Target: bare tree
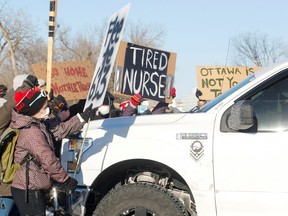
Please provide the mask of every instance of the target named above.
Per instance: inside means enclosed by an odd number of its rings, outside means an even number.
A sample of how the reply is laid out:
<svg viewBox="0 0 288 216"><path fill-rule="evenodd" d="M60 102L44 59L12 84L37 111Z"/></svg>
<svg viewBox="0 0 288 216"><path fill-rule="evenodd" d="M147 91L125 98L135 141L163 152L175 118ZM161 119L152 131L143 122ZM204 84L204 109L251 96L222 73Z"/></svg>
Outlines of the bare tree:
<svg viewBox="0 0 288 216"><path fill-rule="evenodd" d="M140 45L150 47L157 48L159 49L162 45L163 47L165 36L166 36L166 32L162 25L159 25L155 23L149 24L145 24L139 21L136 23L128 23L127 26L125 33L124 38L130 42L133 43Z"/></svg>
<svg viewBox="0 0 288 216"><path fill-rule="evenodd" d="M244 33L233 39L232 40L233 56L233 60L236 65L246 65L244 66L254 65L262 67L278 61L285 55L285 51L283 42L281 40L271 39L265 34L261 35L254 33Z"/></svg>
<svg viewBox="0 0 288 216"><path fill-rule="evenodd" d="M79 61L88 60L92 63L95 64L99 54L101 47L101 43L99 40L100 36L97 34L98 30L97 28L94 29L88 28L84 31L80 31L73 35L71 29L68 27L62 27L57 30L54 49L55 51L55 57L53 57L59 61Z"/></svg>
<svg viewBox="0 0 288 216"><path fill-rule="evenodd" d="M35 30L34 26L31 22L27 14L20 10L15 12L13 11L5 10L5 7L2 7L0 17L0 42L1 46L0 51L0 67L3 79L5 78L6 85L10 83L14 77L18 74L26 73L30 73L29 66L32 64L28 57L29 55L31 58L31 52L35 56L39 56L35 50L39 50L39 40L35 39Z"/></svg>
<svg viewBox="0 0 288 216"><path fill-rule="evenodd" d="M107 20L103 20L102 25L100 26L96 26L93 28L87 27L83 30L79 29L77 33L73 34L70 28L64 26L57 29L57 35L55 41L55 49L57 60L65 61L72 60L91 60L91 62L96 63L102 44L106 32L107 24ZM145 46L151 47L158 48L162 46L166 34L162 27L153 24L147 25L140 22L136 23L131 23L127 25L124 36L124 40L140 45Z"/></svg>

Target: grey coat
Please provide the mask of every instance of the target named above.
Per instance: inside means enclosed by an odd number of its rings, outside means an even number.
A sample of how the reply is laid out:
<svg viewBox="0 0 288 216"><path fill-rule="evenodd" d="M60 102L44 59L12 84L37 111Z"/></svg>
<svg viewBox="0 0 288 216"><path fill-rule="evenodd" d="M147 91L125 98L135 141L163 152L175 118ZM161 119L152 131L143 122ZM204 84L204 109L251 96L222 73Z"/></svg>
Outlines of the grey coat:
<svg viewBox="0 0 288 216"><path fill-rule="evenodd" d="M61 139L68 135L81 129L85 123L81 123L79 117L76 115L69 120L58 125L53 129L53 136L51 130L46 129L46 124L38 119L32 117L19 114L13 110L12 113L12 117L10 127L15 128L21 128L16 146L14 158L15 163L20 163L25 156L30 152L40 162L41 166L40 168L32 162L30 162L29 175L29 189L47 189L51 186L51 182L54 181L62 183L68 179L68 175L60 163L60 160L55 155L52 136L57 140ZM13 187L25 190L26 186L25 173L26 169L24 163L17 172L12 184Z"/></svg>

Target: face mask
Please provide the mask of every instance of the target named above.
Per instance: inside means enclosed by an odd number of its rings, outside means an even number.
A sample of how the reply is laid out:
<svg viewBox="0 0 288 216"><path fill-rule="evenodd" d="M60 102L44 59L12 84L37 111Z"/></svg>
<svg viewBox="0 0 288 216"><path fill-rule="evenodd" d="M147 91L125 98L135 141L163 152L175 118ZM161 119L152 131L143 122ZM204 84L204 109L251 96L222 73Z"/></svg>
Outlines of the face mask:
<svg viewBox="0 0 288 216"><path fill-rule="evenodd" d="M40 117L41 119L45 119L49 117L50 112L50 108L48 106L44 111Z"/></svg>
<svg viewBox="0 0 288 216"><path fill-rule="evenodd" d="M102 115L105 115L109 113L110 109L110 107L108 106L103 105L99 107L98 110Z"/></svg>

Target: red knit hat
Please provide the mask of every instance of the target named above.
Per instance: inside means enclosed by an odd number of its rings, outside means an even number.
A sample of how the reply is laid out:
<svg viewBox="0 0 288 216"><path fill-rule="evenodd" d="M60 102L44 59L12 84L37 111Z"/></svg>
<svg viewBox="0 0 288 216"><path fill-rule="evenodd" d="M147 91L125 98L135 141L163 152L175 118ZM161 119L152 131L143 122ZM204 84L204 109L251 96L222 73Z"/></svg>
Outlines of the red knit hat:
<svg viewBox="0 0 288 216"><path fill-rule="evenodd" d="M171 95L174 99L176 96L176 88L174 86L170 91L170 97Z"/></svg>
<svg viewBox="0 0 288 216"><path fill-rule="evenodd" d="M142 95L139 93L137 94L135 94L132 96L130 101L132 105L136 106L140 104L142 99Z"/></svg>
<svg viewBox="0 0 288 216"><path fill-rule="evenodd" d="M26 90L23 92L15 92L14 96L15 104L15 108L17 112L22 114L25 115L32 116L39 112L47 100L47 92L38 88L33 88L35 89Z"/></svg>

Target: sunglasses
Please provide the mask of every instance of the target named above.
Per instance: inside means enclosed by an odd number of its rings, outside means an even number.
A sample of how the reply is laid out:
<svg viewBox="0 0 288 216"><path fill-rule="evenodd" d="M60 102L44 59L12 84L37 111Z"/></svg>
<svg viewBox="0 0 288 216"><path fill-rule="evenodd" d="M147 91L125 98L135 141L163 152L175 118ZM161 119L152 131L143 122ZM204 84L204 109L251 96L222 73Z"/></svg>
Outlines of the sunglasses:
<svg viewBox="0 0 288 216"><path fill-rule="evenodd" d="M31 106L36 102L36 101L42 97L47 97L47 92L45 90L41 89L40 92L40 93L37 98L36 98L28 105Z"/></svg>

